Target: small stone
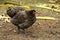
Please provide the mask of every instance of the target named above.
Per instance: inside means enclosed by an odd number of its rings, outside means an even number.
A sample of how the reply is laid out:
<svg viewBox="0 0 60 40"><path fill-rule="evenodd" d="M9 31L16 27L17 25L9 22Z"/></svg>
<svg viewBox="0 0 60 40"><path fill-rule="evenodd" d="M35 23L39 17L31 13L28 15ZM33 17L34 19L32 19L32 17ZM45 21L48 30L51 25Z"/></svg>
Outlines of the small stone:
<svg viewBox="0 0 60 40"><path fill-rule="evenodd" d="M15 32L16 32L16 30L12 30Z"/></svg>
<svg viewBox="0 0 60 40"><path fill-rule="evenodd" d="M0 27L2 27L1 25Z"/></svg>
<svg viewBox="0 0 60 40"><path fill-rule="evenodd" d="M8 29L11 30L13 29Z"/></svg>

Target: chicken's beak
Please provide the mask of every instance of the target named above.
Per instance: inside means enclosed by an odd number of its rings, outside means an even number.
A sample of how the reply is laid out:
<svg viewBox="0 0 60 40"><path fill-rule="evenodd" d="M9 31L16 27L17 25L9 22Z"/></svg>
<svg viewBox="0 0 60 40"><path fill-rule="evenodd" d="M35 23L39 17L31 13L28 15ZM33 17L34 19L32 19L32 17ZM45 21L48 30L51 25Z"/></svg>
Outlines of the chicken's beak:
<svg viewBox="0 0 60 40"><path fill-rule="evenodd" d="M38 13L37 9L33 14L37 14Z"/></svg>

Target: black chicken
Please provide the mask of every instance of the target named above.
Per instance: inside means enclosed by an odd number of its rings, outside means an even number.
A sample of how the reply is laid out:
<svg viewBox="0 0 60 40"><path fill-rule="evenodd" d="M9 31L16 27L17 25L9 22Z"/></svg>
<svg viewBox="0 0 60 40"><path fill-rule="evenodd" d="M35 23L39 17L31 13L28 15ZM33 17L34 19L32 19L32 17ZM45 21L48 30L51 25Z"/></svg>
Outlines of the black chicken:
<svg viewBox="0 0 60 40"><path fill-rule="evenodd" d="M11 6L13 7L8 7L7 13L11 18L11 22L18 27L18 31L20 31L20 29L24 30L28 28L33 25L36 20L36 15L35 17L36 10L28 10L27 8L27 10L21 7L17 6Z"/></svg>

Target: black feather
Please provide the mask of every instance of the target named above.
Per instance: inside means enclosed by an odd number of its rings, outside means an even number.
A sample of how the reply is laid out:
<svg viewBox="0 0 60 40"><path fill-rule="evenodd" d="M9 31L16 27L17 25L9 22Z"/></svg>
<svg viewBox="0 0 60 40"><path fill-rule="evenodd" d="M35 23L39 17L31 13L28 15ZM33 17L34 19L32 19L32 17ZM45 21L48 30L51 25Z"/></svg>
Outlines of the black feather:
<svg viewBox="0 0 60 40"><path fill-rule="evenodd" d="M14 7L9 7L7 11L7 13L11 18L11 23L12 23L18 27L18 30L21 29L23 30L28 28L34 24L36 20L36 18L35 14L32 13L36 11L34 10L25 10L24 8L17 6L12 6Z"/></svg>

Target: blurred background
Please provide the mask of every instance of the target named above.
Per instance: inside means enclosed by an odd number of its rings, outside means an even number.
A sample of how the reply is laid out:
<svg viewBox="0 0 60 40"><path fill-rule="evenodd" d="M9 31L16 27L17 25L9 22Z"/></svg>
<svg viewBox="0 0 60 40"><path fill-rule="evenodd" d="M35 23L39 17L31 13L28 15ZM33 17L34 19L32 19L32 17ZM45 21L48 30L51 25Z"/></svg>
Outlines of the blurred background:
<svg viewBox="0 0 60 40"><path fill-rule="evenodd" d="M60 20L38 20L32 25L33 26L29 28L25 31L29 31L29 33L23 34L17 34L17 30L16 25L15 27L12 23L8 22L5 21L10 19L7 19L3 18L5 19L0 19L0 40L60 40ZM46 4L48 7L48 4L52 4L59 5L59 8L58 6L55 8L59 10L60 8L60 0L0 0L0 4L3 4L7 1L16 3L20 4L29 5L39 5L37 4L41 5ZM38 10L39 13L35 15L37 16L41 16L46 17L44 16L48 17L52 17L60 19L60 12L46 9L47 8L39 8L33 7L30 9L34 9ZM0 15L3 16L7 16L6 11L8 7L6 6L0 6ZM31 33L30 34L30 32L31 32Z"/></svg>

